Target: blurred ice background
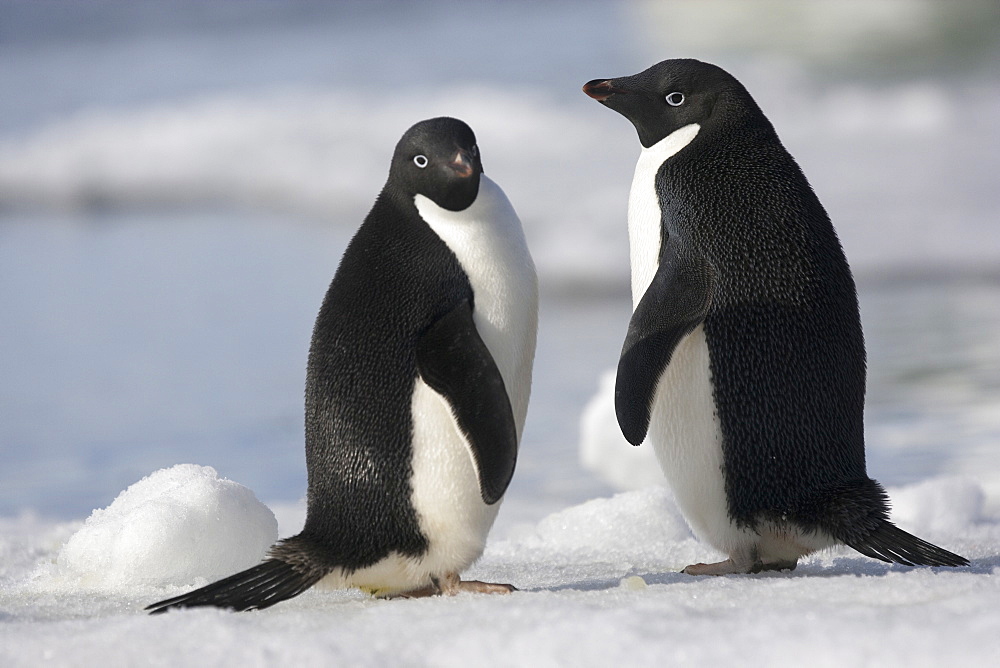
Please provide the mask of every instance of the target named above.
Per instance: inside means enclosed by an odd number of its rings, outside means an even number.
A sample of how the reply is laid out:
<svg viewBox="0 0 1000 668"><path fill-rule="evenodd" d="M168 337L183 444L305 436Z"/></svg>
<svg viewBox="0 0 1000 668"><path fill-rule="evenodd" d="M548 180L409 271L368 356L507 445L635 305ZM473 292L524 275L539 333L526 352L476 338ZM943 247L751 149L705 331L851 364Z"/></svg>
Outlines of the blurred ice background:
<svg viewBox="0 0 1000 668"><path fill-rule="evenodd" d="M695 57L725 66L750 88L833 217L858 279L869 354L868 445L870 474L891 486L949 473L978 480L997 504L1000 485L1000 11L996 1L858 0L835 2L318 2L40 2L1 0L0 8L0 515L81 519L153 470L184 462L211 466L269 503L297 501L305 490L302 417L305 360L313 319L344 247L383 183L394 142L412 122L443 113L465 119L478 134L487 172L506 190L523 221L540 273L542 294L535 388L517 471L499 522L536 521L551 512L627 485L599 455L590 470L579 463L580 419L606 371L615 365L629 315L625 205L638 144L629 123L583 96L579 87L590 78L631 74L667 57ZM613 441L615 425L597 397L586 413L586 436Z"/></svg>

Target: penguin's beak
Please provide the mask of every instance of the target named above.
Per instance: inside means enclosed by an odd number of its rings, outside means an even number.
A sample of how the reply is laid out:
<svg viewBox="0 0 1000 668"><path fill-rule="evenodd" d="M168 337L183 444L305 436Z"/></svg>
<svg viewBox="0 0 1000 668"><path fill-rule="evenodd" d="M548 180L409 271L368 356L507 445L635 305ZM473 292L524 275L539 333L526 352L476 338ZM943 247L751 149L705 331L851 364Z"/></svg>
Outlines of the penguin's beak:
<svg viewBox="0 0 1000 668"><path fill-rule="evenodd" d="M460 149L455 155L452 161L447 164L460 178L469 178L474 172L474 159L464 150Z"/></svg>
<svg viewBox="0 0 1000 668"><path fill-rule="evenodd" d="M613 80L601 79L596 79L586 83L582 88L583 92L592 98L600 102L604 102L613 95L617 93L626 93L627 91L617 87L613 84Z"/></svg>

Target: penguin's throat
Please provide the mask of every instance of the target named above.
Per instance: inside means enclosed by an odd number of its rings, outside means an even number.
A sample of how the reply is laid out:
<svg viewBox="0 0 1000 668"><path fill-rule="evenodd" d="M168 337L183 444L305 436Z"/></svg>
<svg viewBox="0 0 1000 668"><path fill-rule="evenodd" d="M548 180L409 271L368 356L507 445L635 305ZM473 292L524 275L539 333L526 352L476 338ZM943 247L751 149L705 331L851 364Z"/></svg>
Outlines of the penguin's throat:
<svg viewBox="0 0 1000 668"><path fill-rule="evenodd" d="M661 246L663 217L656 187L656 177L663 164L693 141L701 129L699 124L689 124L674 131L649 148L643 148L636 165L629 198L628 221L632 283L633 307L637 306L657 271Z"/></svg>

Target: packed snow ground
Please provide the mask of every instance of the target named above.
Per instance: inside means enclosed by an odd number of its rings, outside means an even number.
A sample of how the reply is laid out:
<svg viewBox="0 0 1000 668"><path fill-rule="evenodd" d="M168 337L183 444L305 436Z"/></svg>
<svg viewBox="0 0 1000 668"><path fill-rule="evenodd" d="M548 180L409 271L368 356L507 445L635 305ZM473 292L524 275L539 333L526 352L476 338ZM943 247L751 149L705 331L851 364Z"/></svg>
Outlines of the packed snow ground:
<svg viewBox="0 0 1000 668"><path fill-rule="evenodd" d="M506 597L465 594L452 598L382 601L355 591L311 591L265 611L241 613L202 608L146 617L143 606L206 582L205 578L177 577L194 554L211 553L203 538L219 525L212 515L190 518L206 505L230 508L228 541L234 555L251 553L261 509L248 501L246 488L216 479L213 471L188 465L156 473L123 493L108 510L98 512L85 524L52 524L28 517L0 521L0 664L7 666L62 665L432 665L436 666L677 665L905 665L909 666L992 665L1000 651L1000 577L1000 517L984 514L982 488L966 479L940 478L890 492L895 501L894 518L907 529L969 557L973 565L958 570L889 566L841 548L803 560L794 572L724 577L692 577L676 572L689 563L715 556L693 537L665 487L653 486L591 501L552 514L536 524L511 527L504 538L494 539L468 577L512 583L521 590ZM111 511L126 530L128 515L145 517L146 538L126 546L108 529ZM292 521L281 533L292 533L302 516L300 507L283 511ZM165 502L176 505L177 513L149 513L149 507ZM107 561L107 549L114 546L124 558L131 549L135 558ZM200 490L189 497L176 492L186 484ZM168 544L155 538L159 533L172 536Z"/></svg>

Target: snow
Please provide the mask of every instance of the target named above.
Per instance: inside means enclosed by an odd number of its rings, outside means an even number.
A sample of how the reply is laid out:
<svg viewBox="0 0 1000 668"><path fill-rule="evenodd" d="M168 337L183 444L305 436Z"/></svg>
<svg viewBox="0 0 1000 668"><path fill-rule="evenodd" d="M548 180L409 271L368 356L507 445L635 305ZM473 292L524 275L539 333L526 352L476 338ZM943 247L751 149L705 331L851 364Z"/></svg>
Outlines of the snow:
<svg viewBox="0 0 1000 668"><path fill-rule="evenodd" d="M488 666L531 665L800 665L806 656L810 665L991 665L1000 647L996 601L1000 593L1000 516L983 514L981 489L969 480L938 477L907 488L889 490L897 505L895 517L904 528L968 556L973 566L961 569L922 569L882 564L842 548L806 558L794 572L713 578L689 576L676 572L689 562L715 556L691 536L666 487L656 486L596 499L563 510L493 541L468 577L513 583L521 590L508 596L464 594L451 598L387 601L372 599L356 591L310 592L262 612L234 613L212 609L187 610L156 617L145 617L141 607L205 581L194 576L186 586L138 581L110 589L83 588L47 568L72 527L29 517L0 521L0 550L6 569L0 581L0 663L7 666L52 665L381 665ZM150 497L172 496L179 481L199 485L215 476L195 466L150 475L143 483ZM215 484L206 496L223 506L242 507L232 519L250 523L259 518L245 491L234 484ZM191 526L160 514L148 529L187 532ZM169 567L177 550L168 548L145 562L152 567ZM227 538L234 552L245 544L235 532ZM105 568L99 554L90 554L90 568ZM198 541L191 555L209 555ZM133 486L121 497L135 497Z"/></svg>
<svg viewBox="0 0 1000 668"><path fill-rule="evenodd" d="M57 577L66 579L76 587L118 590L140 584L189 584L199 577L214 580L255 565L278 538L278 525L274 515L249 489L230 480L220 479L213 468L186 464L160 470L127 488L107 508L95 510L81 529L68 539L56 558Z"/></svg>

